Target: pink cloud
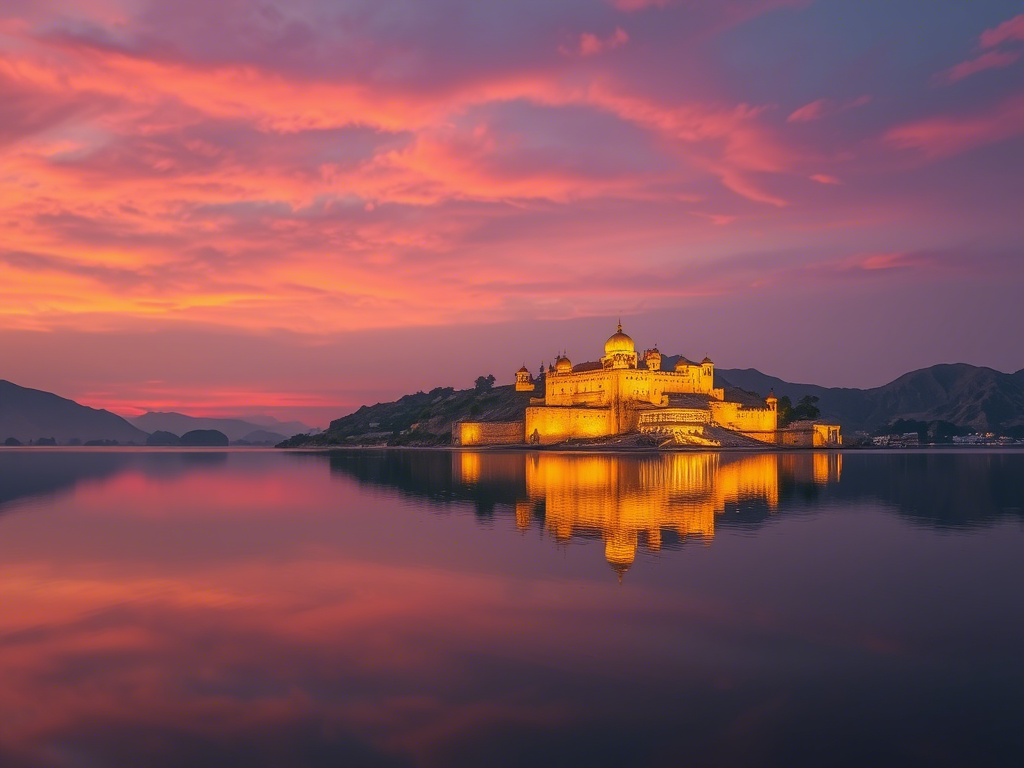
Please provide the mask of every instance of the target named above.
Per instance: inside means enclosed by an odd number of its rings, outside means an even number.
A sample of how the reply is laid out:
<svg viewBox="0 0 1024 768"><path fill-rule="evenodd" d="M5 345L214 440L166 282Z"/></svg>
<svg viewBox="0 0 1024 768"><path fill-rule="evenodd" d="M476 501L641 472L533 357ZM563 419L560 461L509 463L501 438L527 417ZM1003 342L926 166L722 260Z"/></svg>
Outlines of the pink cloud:
<svg viewBox="0 0 1024 768"><path fill-rule="evenodd" d="M958 154L976 147L1001 141L1024 132L1024 95L1015 95L1005 100L994 108L984 113L966 116L940 116L916 121L892 128L883 137L883 141L899 148L918 150L931 159Z"/></svg>
<svg viewBox="0 0 1024 768"><path fill-rule="evenodd" d="M606 51L622 47L629 41L629 35L619 26L615 31L603 39L593 33L585 32L581 34L577 43L570 47L561 45L558 50L564 55L577 55L583 57L593 56Z"/></svg>
<svg viewBox="0 0 1024 768"><path fill-rule="evenodd" d="M979 41L982 48L991 48L1006 42L1019 41L1024 41L1024 14L1020 14L1004 22L995 28L984 31L980 36Z"/></svg>
<svg viewBox="0 0 1024 768"><path fill-rule="evenodd" d="M787 122L807 122L819 119L825 115L826 100L820 99L803 106L791 113L787 119Z"/></svg>
<svg viewBox="0 0 1024 768"><path fill-rule="evenodd" d="M807 104L799 108L789 115L786 122L809 122L860 107L870 103L871 95L863 95L856 98L840 102L827 99L820 99Z"/></svg>
<svg viewBox="0 0 1024 768"><path fill-rule="evenodd" d="M1007 67L1018 60L1019 54L1014 52L988 51L974 59L962 62L936 75L934 81L938 84L952 84L984 70Z"/></svg>
<svg viewBox="0 0 1024 768"><path fill-rule="evenodd" d="M626 12L632 12L654 7L661 8L668 6L673 0L611 0L611 4L618 10Z"/></svg>
<svg viewBox="0 0 1024 768"><path fill-rule="evenodd" d="M821 184L832 185L839 185L843 183L836 177L826 174L812 174L809 178Z"/></svg>

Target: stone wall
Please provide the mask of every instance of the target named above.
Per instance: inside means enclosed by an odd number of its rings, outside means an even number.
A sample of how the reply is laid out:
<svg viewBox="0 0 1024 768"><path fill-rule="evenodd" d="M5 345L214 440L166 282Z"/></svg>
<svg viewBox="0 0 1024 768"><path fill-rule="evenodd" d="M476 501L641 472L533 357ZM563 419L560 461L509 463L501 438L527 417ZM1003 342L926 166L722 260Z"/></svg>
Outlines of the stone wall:
<svg viewBox="0 0 1024 768"><path fill-rule="evenodd" d="M528 407L526 411L525 433L527 442L537 442L541 444L554 444L570 438L587 438L602 437L614 434L612 411L606 408Z"/></svg>
<svg viewBox="0 0 1024 768"><path fill-rule="evenodd" d="M498 422L478 422L464 421L453 424L453 444L465 446L510 444L522 444L525 440L524 421Z"/></svg>
<svg viewBox="0 0 1024 768"><path fill-rule="evenodd" d="M729 430L736 431L763 442L775 442L774 434L777 428L777 411L767 408L744 408L740 404L731 402L711 401L712 422Z"/></svg>

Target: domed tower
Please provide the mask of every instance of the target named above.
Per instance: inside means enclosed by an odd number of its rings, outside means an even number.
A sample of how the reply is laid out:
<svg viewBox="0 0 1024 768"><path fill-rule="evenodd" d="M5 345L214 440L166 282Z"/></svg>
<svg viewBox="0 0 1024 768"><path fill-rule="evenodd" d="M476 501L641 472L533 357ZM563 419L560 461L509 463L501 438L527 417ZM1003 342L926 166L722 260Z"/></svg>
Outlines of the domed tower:
<svg viewBox="0 0 1024 768"><path fill-rule="evenodd" d="M778 399L775 396L772 388L769 395L766 399L768 410L777 412Z"/></svg>
<svg viewBox="0 0 1024 768"><path fill-rule="evenodd" d="M556 359L555 366L555 372L560 374L571 373L572 371L572 363L566 356L561 355Z"/></svg>
<svg viewBox="0 0 1024 768"><path fill-rule="evenodd" d="M529 371L524 364L516 373L515 391L520 392L533 391L535 386L534 381Z"/></svg>
<svg viewBox="0 0 1024 768"><path fill-rule="evenodd" d="M662 357L657 347L645 351L644 358L648 369L652 371L660 371L661 367Z"/></svg>
<svg viewBox="0 0 1024 768"><path fill-rule="evenodd" d="M620 322L615 333L608 339L605 345L605 355L601 361L604 368L637 368L637 355L633 340L629 336L622 332L622 326Z"/></svg>

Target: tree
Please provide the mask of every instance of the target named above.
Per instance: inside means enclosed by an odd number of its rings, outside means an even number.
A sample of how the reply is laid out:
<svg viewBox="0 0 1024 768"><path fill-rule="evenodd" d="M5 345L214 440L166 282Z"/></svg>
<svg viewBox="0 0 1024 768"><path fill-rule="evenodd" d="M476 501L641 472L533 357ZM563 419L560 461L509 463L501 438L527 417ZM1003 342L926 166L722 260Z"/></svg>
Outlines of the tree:
<svg viewBox="0 0 1024 768"><path fill-rule="evenodd" d="M793 419L792 413L793 409L791 399L786 394L778 399L777 405L778 421L778 427L786 427Z"/></svg>
<svg viewBox="0 0 1024 768"><path fill-rule="evenodd" d="M475 392L482 392L489 391L493 386L495 382L495 378L492 374L487 376L479 376L475 381Z"/></svg>
<svg viewBox="0 0 1024 768"><path fill-rule="evenodd" d="M805 395L792 410L792 420L812 420L820 417L820 411L816 404L819 400L818 396Z"/></svg>

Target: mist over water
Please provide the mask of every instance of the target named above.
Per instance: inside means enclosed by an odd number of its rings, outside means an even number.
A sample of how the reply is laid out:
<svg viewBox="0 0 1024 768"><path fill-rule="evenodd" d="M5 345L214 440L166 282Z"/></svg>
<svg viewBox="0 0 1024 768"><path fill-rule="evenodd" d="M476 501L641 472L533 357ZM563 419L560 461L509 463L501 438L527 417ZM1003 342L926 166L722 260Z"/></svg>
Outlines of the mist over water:
<svg viewBox="0 0 1024 768"><path fill-rule="evenodd" d="M603 455L538 452L364 451L341 452L41 450L0 450L0 764L5 766L238 765L856 765L1013 764L1024 751L1024 599L1024 452L986 451Z"/></svg>

